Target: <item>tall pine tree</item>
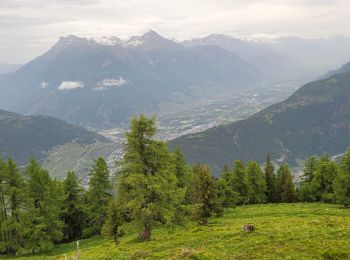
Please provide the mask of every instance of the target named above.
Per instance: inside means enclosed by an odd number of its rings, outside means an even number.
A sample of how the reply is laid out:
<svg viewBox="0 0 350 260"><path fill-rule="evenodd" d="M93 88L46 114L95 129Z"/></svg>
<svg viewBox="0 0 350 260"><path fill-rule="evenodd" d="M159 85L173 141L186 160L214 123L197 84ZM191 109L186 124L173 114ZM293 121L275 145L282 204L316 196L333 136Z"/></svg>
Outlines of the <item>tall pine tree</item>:
<svg viewBox="0 0 350 260"><path fill-rule="evenodd" d="M2 225L2 230L6 235L6 239L4 244L6 253L14 255L20 251L24 246L24 227L25 229L24 216L23 211L25 203L25 195L23 191L23 185L24 187L23 179L19 172L15 163L11 159L10 158L4 168L4 175L5 187L4 194L7 199L8 209L6 210L7 214L6 218Z"/></svg>
<svg viewBox="0 0 350 260"><path fill-rule="evenodd" d="M53 243L61 241L63 235L62 232L63 223L60 219L60 206L62 202L60 199L60 192L58 192L53 181L46 170L42 169L40 165L35 160L31 160L28 166L27 166L25 174L27 179L27 195L29 200L27 214L28 223L26 237L27 246L31 249L33 253L53 248Z"/></svg>
<svg viewBox="0 0 350 260"><path fill-rule="evenodd" d="M277 175L277 182L276 186L278 195L278 201L286 203L290 202L294 202L296 199L296 193L295 186L293 182L293 177L289 168L287 164L282 164L279 169Z"/></svg>
<svg viewBox="0 0 350 260"><path fill-rule="evenodd" d="M335 197L337 202L344 205L344 207L349 207L350 203L350 148L349 148L343 157L341 161L338 173L334 181L334 185Z"/></svg>
<svg viewBox="0 0 350 260"><path fill-rule="evenodd" d="M317 157L313 156L311 156L306 160L303 172L303 176L301 178L300 196L300 200L307 202L311 202L316 200L315 196L314 196L311 184L316 172L318 165L318 161Z"/></svg>
<svg viewBox="0 0 350 260"><path fill-rule="evenodd" d="M333 193L333 182L337 174L337 167L336 165L329 156L322 156L319 160L317 164L316 170L313 175L313 178L311 182L311 189L313 197L315 197L317 201L326 202L333 202L334 198Z"/></svg>
<svg viewBox="0 0 350 260"><path fill-rule="evenodd" d="M175 167L172 156L164 142L155 140L156 129L155 124L155 118L150 118L143 115L139 117L133 118L131 122L131 131L125 134L127 141L124 148L124 155L117 181L118 185L117 188L118 204L127 209L131 213L131 217L143 230L139 235L140 240L146 240L150 239L152 230L156 223L160 223L164 224L171 223L174 219L176 209L183 200L185 189L178 188L178 182L175 171Z"/></svg>
<svg viewBox="0 0 350 260"><path fill-rule="evenodd" d="M77 240L81 238L83 230L85 223L85 214L83 205L82 201L83 197L82 194L83 190L80 186L75 173L69 171L63 183L64 198L63 203L61 210L61 218L64 223L64 227L63 232L64 236L64 240L68 242Z"/></svg>
<svg viewBox="0 0 350 260"><path fill-rule="evenodd" d="M266 182L264 174L260 167L260 166L257 162L251 161L250 161L247 166L245 182L247 187L247 201L254 204L258 203L262 203L266 202Z"/></svg>
<svg viewBox="0 0 350 260"><path fill-rule="evenodd" d="M235 191L236 185L234 177L232 171L226 166L225 166L222 171L221 178L217 181L218 187L219 197L223 207L231 207L235 206L238 202L239 196L238 192Z"/></svg>
<svg viewBox="0 0 350 260"><path fill-rule="evenodd" d="M193 193L192 196L193 200L192 202L198 206L195 213L195 217L201 225L208 225L208 218L214 213L221 213L221 206L219 200L217 187L215 181L210 172L210 168L206 165L201 165L199 164L194 167L193 171L195 176Z"/></svg>
<svg viewBox="0 0 350 260"><path fill-rule="evenodd" d="M246 169L243 161L239 160L235 161L234 160L233 166L231 182L231 185L234 192L237 196L237 202L238 204L242 204L246 203L248 199L247 196L247 192L246 177Z"/></svg>
<svg viewBox="0 0 350 260"><path fill-rule="evenodd" d="M109 203L107 213L107 217L102 229L102 233L105 237L112 238L117 246L119 242L118 238L120 234L121 233L120 228L124 221L121 209L118 205L115 199L111 199Z"/></svg>
<svg viewBox="0 0 350 260"><path fill-rule="evenodd" d="M276 200L276 189L275 191L276 180L274 171L274 167L272 163L270 155L268 153L267 157L264 171L265 171L266 188L266 192L267 202L275 202Z"/></svg>
<svg viewBox="0 0 350 260"><path fill-rule="evenodd" d="M109 172L107 164L103 157L99 157L95 162L90 172L90 176L89 187L87 194L87 199L89 211L88 217L89 219L88 228L85 232L87 237L88 236L99 234L106 218L108 205L111 198L111 194L112 188L109 177Z"/></svg>

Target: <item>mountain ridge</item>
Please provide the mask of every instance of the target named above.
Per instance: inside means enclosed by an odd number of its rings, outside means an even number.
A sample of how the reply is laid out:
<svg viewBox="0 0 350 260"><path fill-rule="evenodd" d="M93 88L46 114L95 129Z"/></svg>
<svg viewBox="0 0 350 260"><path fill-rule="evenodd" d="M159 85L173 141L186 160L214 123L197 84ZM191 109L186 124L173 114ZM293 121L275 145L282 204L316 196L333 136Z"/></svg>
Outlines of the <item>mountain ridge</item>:
<svg viewBox="0 0 350 260"><path fill-rule="evenodd" d="M110 142L104 137L94 132L88 130L82 127L69 124L64 121L48 116L42 116L38 115L34 116L24 116L16 113L0 110L0 154L3 159L11 158L22 165L27 163L29 159L34 158L41 161L48 155L46 153L55 147L69 143L75 143L81 145L89 145L97 142L104 143Z"/></svg>
<svg viewBox="0 0 350 260"><path fill-rule="evenodd" d="M334 154L342 153L348 147L350 140L350 91L348 84L350 80L350 70L333 76L306 84L284 101L266 108L246 119L229 124L212 128L200 133L181 137L170 142L170 147L180 147L191 163L201 162L208 163L213 167L215 174L219 173L224 165L230 165L235 159L264 161L267 153L271 154L275 160L297 166L299 161L311 155Z"/></svg>
<svg viewBox="0 0 350 260"><path fill-rule="evenodd" d="M127 121L132 115L142 112L153 113L165 102L176 102L179 96L190 97L194 98L208 91L215 94L219 91L224 92L247 88L261 78L261 71L238 56L217 47L198 47L186 48L175 42L166 39L154 32L150 32L136 38L144 40L144 45L128 48L118 45L111 46L100 44L93 40L74 36L61 37L59 41L48 51L25 65L16 72L9 75L0 76L0 88L3 92L0 101L3 109L28 114L47 114L76 124L98 128L108 128Z"/></svg>

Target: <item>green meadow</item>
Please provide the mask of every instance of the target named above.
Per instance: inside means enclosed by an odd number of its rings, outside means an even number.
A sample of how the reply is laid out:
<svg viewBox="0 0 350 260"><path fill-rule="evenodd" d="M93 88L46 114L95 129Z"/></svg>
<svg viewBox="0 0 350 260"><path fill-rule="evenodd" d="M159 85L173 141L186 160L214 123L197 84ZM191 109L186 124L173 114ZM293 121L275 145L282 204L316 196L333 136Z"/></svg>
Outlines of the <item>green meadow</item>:
<svg viewBox="0 0 350 260"><path fill-rule="evenodd" d="M155 228L150 241L140 242L136 239L138 233L135 227L125 227L125 235L120 239L120 243L116 246L112 240L107 240L100 237L96 237L80 241L80 259L193 259L338 259L350 259L350 209L343 209L338 205L314 203L295 203L293 204L271 204L242 206L225 210L223 217L212 217L207 226L200 226L194 222L189 222L181 226ZM37 260L42 259L71 259L76 253L76 243L57 245L53 250L42 254L24 256L15 259ZM251 233L242 232L242 227L246 224L254 224L256 231Z"/></svg>

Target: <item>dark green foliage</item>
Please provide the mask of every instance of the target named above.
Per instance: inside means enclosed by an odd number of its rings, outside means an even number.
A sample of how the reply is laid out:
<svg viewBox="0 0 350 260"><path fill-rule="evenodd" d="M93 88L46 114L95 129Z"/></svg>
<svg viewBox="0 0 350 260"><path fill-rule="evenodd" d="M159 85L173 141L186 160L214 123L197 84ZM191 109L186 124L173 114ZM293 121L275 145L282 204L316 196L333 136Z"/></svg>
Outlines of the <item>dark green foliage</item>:
<svg viewBox="0 0 350 260"><path fill-rule="evenodd" d="M29 221L27 228L26 239L27 237L27 247L31 249L33 253L39 251L46 250L52 248L54 243L60 241L63 235L62 230L63 224L59 217L60 213L60 206L62 202L58 192L54 181L50 177L47 171L44 170L35 160L31 160L28 166L27 166L25 174L27 179L27 194L29 201L27 214Z"/></svg>
<svg viewBox="0 0 350 260"><path fill-rule="evenodd" d="M155 140L154 137L156 132L155 123L155 118L148 118L143 115L139 117L133 118L131 122L131 131L125 134L127 141L124 148L125 155L121 164L121 169L118 175L117 184L118 182L117 190L118 202L130 212L131 217L143 230L138 237L142 240L150 239L152 229L156 223L168 224L172 222L175 214L175 210L183 201L185 190L178 187L178 182L173 157L164 142Z"/></svg>
<svg viewBox="0 0 350 260"><path fill-rule="evenodd" d="M96 234L99 234L104 223L106 217L108 204L111 198L111 193L112 187L109 178L109 172L108 167L104 158L100 157L95 161L90 173L89 189L87 192L87 200L89 211L88 228L86 232L88 236Z"/></svg>
<svg viewBox="0 0 350 260"><path fill-rule="evenodd" d="M24 229L25 225L24 220L24 214L23 210L25 203L25 195L23 189L23 179L19 172L15 163L10 158L6 164L0 163L2 173L0 179L2 178L2 195L1 197L2 215L0 223L0 231L4 239L1 241L0 251L4 251L5 253L14 255L24 247Z"/></svg>
<svg viewBox="0 0 350 260"><path fill-rule="evenodd" d="M337 174L337 169L336 165L329 156L322 156L318 161L316 171L315 171L311 181L311 189L313 196L317 201L326 202L333 202L333 182Z"/></svg>
<svg viewBox="0 0 350 260"><path fill-rule="evenodd" d="M221 175L221 178L217 181L218 189L218 194L223 207L234 207L237 203L237 202L239 195L235 190L235 184L232 172L230 170L227 166L225 166Z"/></svg>
<svg viewBox="0 0 350 260"><path fill-rule="evenodd" d="M293 182L293 177L287 164L282 164L279 169L277 173L277 194L278 202L284 202L284 203L288 202L292 202L296 201L297 196L294 183Z"/></svg>
<svg viewBox="0 0 350 260"><path fill-rule="evenodd" d="M191 170L188 166L185 160L185 158L183 154L179 148L176 148L175 153L174 151L175 168L175 172L178 182L178 187L183 188L188 188L192 178L191 171Z"/></svg>
<svg viewBox="0 0 350 260"><path fill-rule="evenodd" d="M268 153L267 157L264 171L265 171L266 188L266 192L267 202L275 202L276 200L276 188L275 190L276 183L276 179L274 171L274 167L272 163L270 155Z"/></svg>
<svg viewBox="0 0 350 260"><path fill-rule="evenodd" d="M318 159L316 156L312 156L308 158L305 163L303 176L302 177L302 181L303 183L307 182L311 183L316 172L318 165Z"/></svg>
<svg viewBox="0 0 350 260"><path fill-rule="evenodd" d="M107 213L107 217L102 229L102 234L107 237L112 238L114 239L115 244L118 244L118 237L120 236L121 232L120 227L123 223L124 222L122 214L121 209L122 208L118 207L117 203L113 198L109 203Z"/></svg>
<svg viewBox="0 0 350 260"><path fill-rule="evenodd" d="M195 213L195 217L198 222L202 225L208 224L208 218L214 213L221 213L221 207L218 196L218 190L215 181L210 172L210 168L206 165L202 165L198 164L193 169L194 175L195 175L193 191L192 198L192 203L198 205Z"/></svg>
<svg viewBox="0 0 350 260"><path fill-rule="evenodd" d="M82 198L82 194L83 190L80 186L78 182L77 178L74 172L68 172L68 173L63 183L64 198L63 203L61 210L61 218L64 223L64 227L63 232L64 236L64 240L68 242L77 240L81 238L83 230L85 223L85 215Z"/></svg>
<svg viewBox="0 0 350 260"><path fill-rule="evenodd" d="M335 196L338 203L343 204L347 208L350 204L350 148L349 148L343 157L340 164L339 170L334 182L334 186Z"/></svg>
<svg viewBox="0 0 350 260"><path fill-rule="evenodd" d="M311 184L314 176L316 172L318 165L318 158L315 156L310 156L306 161L304 167L303 174L301 178L301 185L299 193L300 200L302 201L309 202L316 201L316 199L313 193L312 186Z"/></svg>
<svg viewBox="0 0 350 260"><path fill-rule="evenodd" d="M257 162L251 161L250 161L247 166L245 180L245 184L247 188L247 202L253 204L258 203L262 203L266 202L266 183L264 174L260 167L260 166Z"/></svg>
<svg viewBox="0 0 350 260"><path fill-rule="evenodd" d="M238 204L242 204L246 203L247 197L247 186L245 181L246 177L246 169L243 161L239 160L235 161L234 160L233 166L231 184L234 191L237 195L237 202Z"/></svg>
<svg viewBox="0 0 350 260"><path fill-rule="evenodd" d="M334 202L334 197L333 182L337 175L337 166L333 160L328 156L323 156L319 159L314 156L310 156L305 163L304 172L302 179L300 191L300 200L310 202L314 201L327 202Z"/></svg>

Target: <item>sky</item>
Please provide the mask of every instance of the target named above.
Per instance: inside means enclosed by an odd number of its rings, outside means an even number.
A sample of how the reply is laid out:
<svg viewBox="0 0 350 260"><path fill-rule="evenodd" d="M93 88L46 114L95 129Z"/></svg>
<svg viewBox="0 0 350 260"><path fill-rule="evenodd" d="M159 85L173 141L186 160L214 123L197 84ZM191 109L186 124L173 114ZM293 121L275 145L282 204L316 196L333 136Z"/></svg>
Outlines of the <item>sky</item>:
<svg viewBox="0 0 350 260"><path fill-rule="evenodd" d="M143 33L152 29L166 37L181 40L204 36L214 33L221 33L237 37L245 37L255 35L321 37L339 34L350 36L350 0L0 0L0 62L13 63L24 63L42 54L55 44L60 36L72 34L84 37L99 37L103 35L109 36L113 35L125 38Z"/></svg>

